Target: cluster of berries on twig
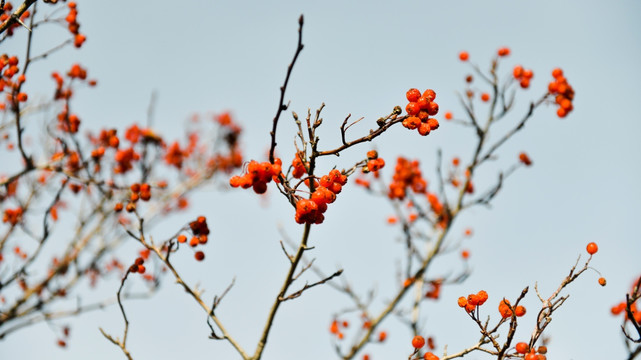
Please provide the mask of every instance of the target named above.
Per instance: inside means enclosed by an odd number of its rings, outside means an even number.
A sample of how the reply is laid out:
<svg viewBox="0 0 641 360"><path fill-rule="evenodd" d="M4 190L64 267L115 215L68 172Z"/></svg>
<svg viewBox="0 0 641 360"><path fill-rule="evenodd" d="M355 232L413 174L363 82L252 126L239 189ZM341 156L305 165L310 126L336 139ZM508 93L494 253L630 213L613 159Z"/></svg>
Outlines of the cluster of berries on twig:
<svg viewBox="0 0 641 360"><path fill-rule="evenodd" d="M434 101L436 94L433 90L429 89L422 93L416 88L412 88L406 92L406 97L409 102L406 106L406 111L409 116L402 122L403 126L411 130L417 129L422 136L428 135L432 130L436 130L439 126L438 121L434 118L430 118L430 116L435 116L439 110L439 105Z"/></svg>

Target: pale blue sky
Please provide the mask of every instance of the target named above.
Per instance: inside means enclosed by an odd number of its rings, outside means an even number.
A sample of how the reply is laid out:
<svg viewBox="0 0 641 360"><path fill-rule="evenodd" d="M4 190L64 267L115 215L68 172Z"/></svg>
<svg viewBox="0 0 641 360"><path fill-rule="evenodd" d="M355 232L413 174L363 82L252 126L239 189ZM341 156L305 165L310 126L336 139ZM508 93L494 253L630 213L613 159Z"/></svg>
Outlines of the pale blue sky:
<svg viewBox="0 0 641 360"><path fill-rule="evenodd" d="M157 91L156 126L166 136L180 132L184 120L194 112L231 110L245 130L242 140L247 158L262 159L269 143L268 133L278 100L278 90L295 47L298 15L305 14L304 45L287 93L292 110L302 113L326 103L321 141L328 147L338 142L338 127L348 112L371 123L402 103L409 87L435 88L441 109L462 113L456 97L470 68L456 60L459 50L469 50L472 60L485 69L497 48L509 45L513 54L506 59L502 74L518 63L535 71L532 88L516 97L521 107L545 90L553 67L562 67L576 92L575 109L566 119L557 119L554 107L541 107L529 124L503 148L504 166L525 149L535 164L512 175L491 209L477 208L459 218L454 233L470 225L476 234L463 245L470 250L473 273L463 285L444 289L442 301L426 305L426 334L435 335L440 352L446 343L451 353L478 340L477 328L456 306L455 298L484 288L490 295L490 315L496 316L495 307L501 297L515 298L524 287L538 281L543 292L552 292L590 240L601 246L593 264L608 280L607 288L597 286L598 273L590 271L568 289L571 296L548 328L550 359L618 359L624 356L618 318L610 316L609 307L622 300L634 276L641 272L638 262L641 209L641 125L637 102L641 95L641 4L636 1L329 1L229 2L217 1L78 1L79 23L88 40L81 50L67 49L32 67L28 84L30 93L48 94L54 88L48 74L80 61L99 82L98 88L79 91L74 106L87 130L144 121L151 92ZM249 191L209 189L193 200L193 208L174 224L164 224L154 232L173 231L196 214L205 214L210 220L213 234L205 263L184 262L183 269L191 283L200 282L210 296L221 292L236 275L236 285L219 309L220 317L244 346L252 351L287 265L279 244L279 225L293 238L298 240L302 227L293 224L293 211L280 196L271 195L268 209ZM371 199L351 182L328 212L326 223L314 229L311 238L318 267L329 273L341 266L356 289L364 293L376 280L380 294L395 282L396 265L388 256L399 252L395 229L382 224L393 208L383 199ZM237 359L227 343L209 340L204 313L169 279L155 298L126 304L131 323L128 345L135 359L189 358ZM334 359L328 329L332 314L349 304L343 296L328 287L317 288L281 308L264 359ZM114 307L68 321L73 327L68 349L57 348L54 335L45 324L18 332L0 342L0 356L4 359L119 359L122 353L99 334L98 325L118 335L123 327L119 311ZM447 123L426 139L399 127L372 144L388 162L387 177L398 154L421 158L425 175L432 180L436 148L443 148L445 160L457 155L470 158L471 133ZM389 342L371 345L366 351L375 359L407 358L411 334L393 318L380 327L390 333ZM279 132L280 154L289 159L293 153L291 119L284 115ZM322 161L320 168L348 167L371 146L365 146L344 157ZM36 47L47 48L65 36L65 31L43 30L35 34ZM531 309L522 326L522 339L531 332L537 301L532 292L525 303ZM457 257L435 264L434 276L461 268ZM23 42L3 42L0 52L23 54ZM488 181L496 176L490 171L479 176ZM353 131L367 132L366 123Z"/></svg>

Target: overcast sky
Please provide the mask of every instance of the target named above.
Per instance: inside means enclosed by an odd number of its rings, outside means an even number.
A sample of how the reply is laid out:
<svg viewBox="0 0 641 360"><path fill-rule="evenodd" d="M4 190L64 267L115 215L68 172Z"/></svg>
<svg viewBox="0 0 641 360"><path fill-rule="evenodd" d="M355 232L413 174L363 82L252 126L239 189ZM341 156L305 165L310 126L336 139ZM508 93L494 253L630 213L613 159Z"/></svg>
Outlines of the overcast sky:
<svg viewBox="0 0 641 360"><path fill-rule="evenodd" d="M499 298L516 298L522 289L538 281L542 293L552 293L591 240L601 247L592 264L609 281L605 289L597 285L598 272L588 271L566 291L571 295L548 328L550 359L620 359L625 353L619 327L621 319L610 316L609 308L623 299L635 276L641 274L639 231L641 215L641 121L637 102L641 95L641 4L637 1L358 1L78 1L78 20L88 40L81 50L67 49L30 68L29 93L49 96L54 87L49 74L79 61L99 83L96 88L79 91L74 104L86 130L144 122L151 93L157 92L156 128L168 138L180 133L185 120L193 113L231 111L244 129L242 142L247 158L264 159L281 84L296 44L298 16L305 14L304 49L294 70L286 98L300 115L325 103L322 139L328 147L338 142L338 127L347 114L366 119L353 132L365 134L378 117L405 103L405 91L411 87L435 89L440 109L463 115L456 96L471 68L457 59L459 51L468 50L471 60L485 70L498 47L509 46L513 53L502 63L501 76L518 63L535 71L531 89L517 94L517 113L504 121L516 122L529 102L544 93L552 68L561 67L577 93L573 113L559 120L552 105L540 107L527 127L502 148L498 164L511 164L520 151L528 151L535 165L511 175L490 209L478 207L461 216L452 230L453 240L469 226L475 234L461 245L470 250L472 274L463 285L444 288L442 300L425 305L424 334L436 336L439 354L447 343L450 353L471 345L480 338L476 327L456 305L456 298L485 288L491 296L485 313L496 319ZM293 209L272 189L267 202L246 191L211 187L192 199L190 211L152 232L174 231L196 215L206 214L213 230L205 262L184 261L182 267L191 284L198 282L210 297L223 291L235 276L237 282L217 313L246 349L253 349L287 266L280 247L280 226L293 239L298 239L303 228L293 223ZM396 263L389 255L399 253L399 230L384 223L394 208L384 199L371 198L351 182L327 212L325 223L313 229L310 241L317 266L327 274L344 267L344 276L362 293L375 286L383 298L386 288L396 286ZM205 317L195 303L168 278L160 293L150 300L126 303L131 323L128 344L135 359L190 358L236 359L235 352L227 343L209 340ZM281 308L264 359L335 359L328 328L333 314L350 305L345 297L326 286L317 288ZM117 307L55 323L73 325L68 348L56 347L55 334L45 323L17 332L0 342L1 359L122 359L120 350L101 337L98 326L119 335L123 324ZM348 167L374 147L388 162L388 179L398 154L420 159L425 176L433 180L437 148L442 148L446 161L457 155L468 161L473 137L469 130L441 120L442 128L426 137L399 128L344 157L323 159L320 168ZM389 332L389 341L366 348L372 359L407 358L411 333L393 317L380 326ZM292 120L284 115L279 134L279 153L287 163L294 154ZM526 298L527 314L516 337L522 342L529 338L539 302L533 292ZM36 28L34 46L44 50L66 38L66 32ZM433 277L462 269L462 261L456 255L430 269ZM24 43L16 39L3 43L0 52L24 54ZM497 174L490 170L481 175L488 187ZM38 11L49 12L54 8L40 3ZM116 284L105 293L116 294Z"/></svg>

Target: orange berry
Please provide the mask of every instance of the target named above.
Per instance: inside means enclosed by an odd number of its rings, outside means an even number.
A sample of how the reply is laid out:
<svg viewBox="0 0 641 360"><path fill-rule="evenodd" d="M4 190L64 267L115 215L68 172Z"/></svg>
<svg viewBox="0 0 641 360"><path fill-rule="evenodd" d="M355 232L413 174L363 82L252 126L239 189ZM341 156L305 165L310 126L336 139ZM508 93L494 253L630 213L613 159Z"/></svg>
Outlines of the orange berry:
<svg viewBox="0 0 641 360"><path fill-rule="evenodd" d="M439 357L435 355L431 352L428 352L424 354L423 359L426 360L439 360Z"/></svg>
<svg viewBox="0 0 641 360"><path fill-rule="evenodd" d="M180 243L185 243L187 241L187 237L186 236L181 234L177 237L177 241Z"/></svg>
<svg viewBox="0 0 641 360"><path fill-rule="evenodd" d="M335 320L331 323L330 328L330 333L334 334L338 334L339 332L339 326L338 321Z"/></svg>
<svg viewBox="0 0 641 360"><path fill-rule="evenodd" d="M409 115L416 115L419 113L420 109L420 107L418 103L416 102L411 102L406 105L406 110Z"/></svg>
<svg viewBox="0 0 641 360"><path fill-rule="evenodd" d="M27 101L28 97L29 96L25 93L21 92L17 94L16 98L19 102L23 102Z"/></svg>
<svg viewBox="0 0 641 360"><path fill-rule="evenodd" d="M538 351L539 354L546 354L547 352L547 347L545 346L539 346L537 351Z"/></svg>
<svg viewBox="0 0 641 360"><path fill-rule="evenodd" d="M467 298L462 296L458 298L458 306L461 307L466 307L467 303L468 305Z"/></svg>
<svg viewBox="0 0 641 360"><path fill-rule="evenodd" d="M514 78L518 79L522 77L523 75L523 70L524 70L522 66L518 65L516 65L513 70L513 74Z"/></svg>
<svg viewBox="0 0 641 360"><path fill-rule="evenodd" d="M135 203L129 202L126 207L126 211L129 212L134 212L136 210L136 206Z"/></svg>
<svg viewBox="0 0 641 360"><path fill-rule="evenodd" d="M586 247L587 252L591 255L595 254L598 250L598 247L596 243L592 242L590 242Z"/></svg>
<svg viewBox="0 0 641 360"><path fill-rule="evenodd" d="M415 88L411 88L413 89L408 90L406 94L406 97L409 102L416 102L421 96L421 94L419 90Z"/></svg>
<svg viewBox="0 0 641 360"><path fill-rule="evenodd" d="M469 53L466 51L461 51L459 54L459 59L462 61L467 61L469 58Z"/></svg>
<svg viewBox="0 0 641 360"><path fill-rule="evenodd" d="M485 290L481 290L476 294L478 303L479 306L484 304L487 300L489 296Z"/></svg>
<svg viewBox="0 0 641 360"><path fill-rule="evenodd" d="M461 251L461 257L464 259L468 259L470 255L470 254L469 250L465 250Z"/></svg>
<svg viewBox="0 0 641 360"><path fill-rule="evenodd" d="M419 349L423 347L425 344L425 340L422 336L418 335L416 335L412 340L412 345L415 349Z"/></svg>
<svg viewBox="0 0 641 360"><path fill-rule="evenodd" d="M194 255L196 260L198 261L202 261L205 257L205 255L203 251L197 251Z"/></svg>
<svg viewBox="0 0 641 360"><path fill-rule="evenodd" d="M601 277L598 279L598 283L602 286L606 286L606 279L604 277Z"/></svg>
<svg viewBox="0 0 641 360"><path fill-rule="evenodd" d="M189 245L193 247L197 246L199 243L199 238L197 236L193 236L190 240Z"/></svg>
<svg viewBox="0 0 641 360"><path fill-rule="evenodd" d="M426 89L422 95L423 97L427 98L427 100L431 102L435 100L436 95L435 91L431 89Z"/></svg>
<svg viewBox="0 0 641 360"><path fill-rule="evenodd" d="M529 348L528 344L524 342L520 342L516 344L515 348L517 353L524 354L528 352Z"/></svg>
<svg viewBox="0 0 641 360"><path fill-rule="evenodd" d="M521 152L519 155L519 158L520 162L527 166L530 166L532 163L531 159L529 157L525 152Z"/></svg>
<svg viewBox="0 0 641 360"><path fill-rule="evenodd" d="M554 68L552 72L552 76L556 79L557 79L562 76L563 76L563 72L562 69L558 68Z"/></svg>
<svg viewBox="0 0 641 360"><path fill-rule="evenodd" d="M378 341L381 342L385 341L387 337L387 332L385 331L381 331L380 333L379 331L378 337Z"/></svg>
<svg viewBox="0 0 641 360"><path fill-rule="evenodd" d="M506 47L502 47L504 48L500 48L497 53L498 53L498 55L503 57L504 56L508 56L510 53L510 49Z"/></svg>
<svg viewBox="0 0 641 360"><path fill-rule="evenodd" d="M431 131L431 128L428 123L424 123L422 121L418 127L418 130L419 134L423 136L427 136Z"/></svg>
<svg viewBox="0 0 641 360"><path fill-rule="evenodd" d="M121 203L116 203L114 206L114 210L115 212L119 212L123 210L123 204Z"/></svg>
<svg viewBox="0 0 641 360"><path fill-rule="evenodd" d="M444 114L445 119L448 120L452 120L453 116L452 112L448 111Z"/></svg>
<svg viewBox="0 0 641 360"><path fill-rule="evenodd" d="M515 308L515 315L518 317L520 317L526 314L526 308L523 306L520 305Z"/></svg>
<svg viewBox="0 0 641 360"><path fill-rule="evenodd" d="M490 96L489 94L484 92L484 93L481 94L481 100L484 102L486 102L490 100Z"/></svg>

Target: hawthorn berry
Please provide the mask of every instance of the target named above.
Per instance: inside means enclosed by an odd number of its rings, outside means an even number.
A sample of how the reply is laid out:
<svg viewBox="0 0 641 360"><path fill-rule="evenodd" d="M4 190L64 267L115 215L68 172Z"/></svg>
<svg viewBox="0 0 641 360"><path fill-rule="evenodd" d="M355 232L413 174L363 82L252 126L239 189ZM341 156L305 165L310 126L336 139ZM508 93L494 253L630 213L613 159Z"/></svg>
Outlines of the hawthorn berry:
<svg viewBox="0 0 641 360"><path fill-rule="evenodd" d="M195 259L198 261L202 261L205 257L205 255L203 251L197 251L194 255Z"/></svg>
<svg viewBox="0 0 641 360"><path fill-rule="evenodd" d="M387 336L387 332L385 331L380 331L378 335L378 341L380 342L384 342L386 340Z"/></svg>
<svg viewBox="0 0 641 360"><path fill-rule="evenodd" d="M587 252L591 255L593 255L598 251L598 247L596 243L592 242L590 242L586 247Z"/></svg>
<svg viewBox="0 0 641 360"><path fill-rule="evenodd" d="M525 165L528 166L532 165L532 162L528 155L524 152L521 152L519 155L519 161Z"/></svg>
<svg viewBox="0 0 641 360"><path fill-rule="evenodd" d="M439 360L439 357L435 355L431 352L426 352L423 357L424 360Z"/></svg>
<svg viewBox="0 0 641 360"><path fill-rule="evenodd" d="M515 348L517 353L524 354L528 352L529 348L528 344L524 342L520 342L516 344Z"/></svg>
<svg viewBox="0 0 641 360"><path fill-rule="evenodd" d="M419 90L415 88L411 88L413 89L409 89L406 94L406 97L409 102L417 102L418 100L421 96L421 94Z"/></svg>
<svg viewBox="0 0 641 360"><path fill-rule="evenodd" d="M425 341L424 337L420 336L421 335L416 335L412 340L412 345L415 349L419 349L423 347L425 345Z"/></svg>
<svg viewBox="0 0 641 360"><path fill-rule="evenodd" d="M469 53L466 51L461 51L459 54L459 59L462 61L467 61L469 58Z"/></svg>
<svg viewBox="0 0 641 360"><path fill-rule="evenodd" d="M503 56L508 56L510 53L510 49L507 47L503 47L499 49L498 48L497 54L498 52L498 56L505 57Z"/></svg>
<svg viewBox="0 0 641 360"><path fill-rule="evenodd" d="M606 279L604 277L601 277L598 279L598 283L602 286L606 286Z"/></svg>

